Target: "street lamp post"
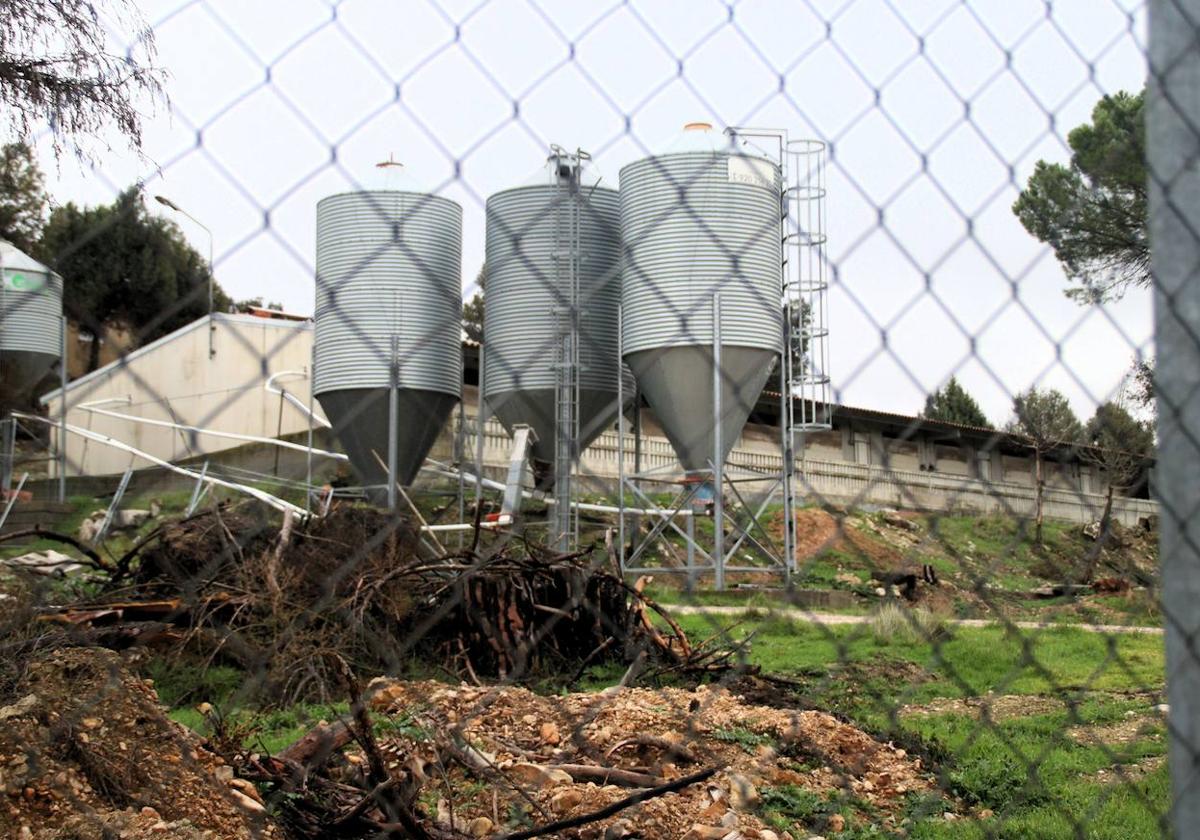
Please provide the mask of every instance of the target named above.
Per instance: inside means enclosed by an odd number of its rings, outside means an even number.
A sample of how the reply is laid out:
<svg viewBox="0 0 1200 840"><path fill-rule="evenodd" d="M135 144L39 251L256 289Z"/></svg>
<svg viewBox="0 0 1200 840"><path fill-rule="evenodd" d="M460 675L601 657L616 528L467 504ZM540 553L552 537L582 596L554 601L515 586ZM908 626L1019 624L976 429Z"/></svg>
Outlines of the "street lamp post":
<svg viewBox="0 0 1200 840"><path fill-rule="evenodd" d="M208 255L208 266L209 270L208 287L209 339L209 358L215 358L215 325L213 321L214 307L214 274L213 251L213 238L212 231L202 222L168 198L162 195L154 195L155 200L159 203L189 219L205 231L208 237L209 250Z"/></svg>

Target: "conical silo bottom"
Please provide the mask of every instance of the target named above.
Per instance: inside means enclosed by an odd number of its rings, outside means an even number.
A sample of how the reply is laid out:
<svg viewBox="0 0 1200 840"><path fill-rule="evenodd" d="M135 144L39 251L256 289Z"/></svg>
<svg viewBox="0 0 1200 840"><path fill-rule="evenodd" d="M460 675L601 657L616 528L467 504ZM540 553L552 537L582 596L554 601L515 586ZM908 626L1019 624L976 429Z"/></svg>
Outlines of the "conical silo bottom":
<svg viewBox="0 0 1200 840"><path fill-rule="evenodd" d="M389 388L364 388L331 391L316 395L359 479L365 485L388 485L386 468L381 466L375 456L386 465L388 461ZM397 470L400 483L407 487L414 481L425 458L443 429L458 397L445 393L401 388L398 393L397 441L398 445Z"/></svg>
<svg viewBox="0 0 1200 840"><path fill-rule="evenodd" d="M29 351L6 350L0 352L0 407L17 405L29 397L30 390L52 371L59 358L54 355Z"/></svg>
<svg viewBox="0 0 1200 840"><path fill-rule="evenodd" d="M495 392L487 396L487 407L511 435L515 426L523 424L531 427L537 439L531 447L532 467L537 485L540 489L549 489L554 483L555 437L556 421L555 391L552 387ZM617 394L609 390L582 388L580 392L579 417L580 439L580 453L615 422L618 412Z"/></svg>
<svg viewBox="0 0 1200 840"><path fill-rule="evenodd" d="M638 351L626 355L625 360L638 383L639 389L653 411L684 468L689 471L709 469L714 455L715 434L713 388L713 359L710 347L680 346ZM721 414L720 422L723 463L736 442L768 378L778 354L768 350L738 346L722 345Z"/></svg>

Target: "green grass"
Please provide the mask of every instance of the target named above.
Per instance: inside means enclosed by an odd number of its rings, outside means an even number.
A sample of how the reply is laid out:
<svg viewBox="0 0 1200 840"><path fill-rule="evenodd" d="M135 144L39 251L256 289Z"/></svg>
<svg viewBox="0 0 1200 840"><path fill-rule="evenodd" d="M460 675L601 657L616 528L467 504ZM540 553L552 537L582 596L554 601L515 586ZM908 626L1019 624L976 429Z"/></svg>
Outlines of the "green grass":
<svg viewBox="0 0 1200 840"><path fill-rule="evenodd" d="M1037 575L1037 569L1048 566L1055 568L1063 567L1063 560L1072 561L1082 554L1083 547L1078 538L1078 525L1048 520L1043 525L1043 547L1035 545L1033 523L1010 517L996 516L963 516L933 515L926 522L930 534L942 546L946 556L944 562L935 564L939 572L947 575L973 572L997 587L1016 591L1027 590L1045 585L1046 579Z"/></svg>
<svg viewBox="0 0 1200 840"><path fill-rule="evenodd" d="M916 822L908 836L922 840L998 837L1015 840L1071 840L1080 836L1108 840L1132 840L1169 836L1162 823L1171 801L1169 780L1165 765L1135 781L1123 781L1114 775L1109 783L1096 782L1095 772L1112 764L1099 748L1069 743L1054 726L1061 721L1055 716L1043 716L1000 725L997 732L978 732L978 721L953 731L956 738L972 737L971 743L951 753L945 774L952 790L995 811L987 820L958 820L950 822L935 817ZM1139 743L1129 756L1162 754L1162 743ZM935 721L925 725L936 729Z"/></svg>
<svg viewBox="0 0 1200 840"><path fill-rule="evenodd" d="M1076 722L1108 721L1123 705L1095 702L1077 708L1076 719L1064 711L989 723L962 714L917 716L905 720L902 726L949 757L943 781L952 794L1002 814L1006 809L1045 805L1058 799L1058 791L1074 780L1111 766L1115 756L1128 763L1164 753L1165 740L1146 737L1131 744L1104 749L1097 745L1078 742L1065 733Z"/></svg>
<svg viewBox="0 0 1200 840"><path fill-rule="evenodd" d="M734 743L750 754L754 754L759 746L773 743L773 737L757 733L743 727L717 728L710 734L714 739L728 743Z"/></svg>
<svg viewBox="0 0 1200 840"><path fill-rule="evenodd" d="M823 707L847 715L869 731L917 751L939 770L939 781L950 798L915 796L909 804L907 832L911 838L1073 838L1078 836L1070 815L1086 820L1086 838L1145 838L1161 836L1158 818L1170 803L1165 771L1157 771L1132 785L1104 785L1096 774L1118 760L1129 763L1164 753L1165 741L1161 724L1131 744L1107 749L1068 737L1069 727L1082 723L1102 725L1122 720L1127 713L1148 714L1152 699L1124 697L1121 693L1163 687L1162 638L1146 635L1108 637L1072 627L1010 633L1002 628L950 628L946 637L930 643L899 634L882 645L869 626L817 626L774 617L751 617L730 632L739 641L754 633L747 660L769 672L793 675ZM763 818L780 830L799 830L799 837L817 832L838 840L888 836L858 802L829 802L806 790L784 787L764 791ZM898 707L943 697L978 696L989 692L1078 698L1074 718L1066 709L989 724L960 714L894 716ZM956 797L972 809L988 808L996 814L987 820L942 818L945 811L960 811ZM696 636L710 634L718 622L707 616L684 616L684 630ZM834 834L824 830L833 812L846 817L846 831Z"/></svg>
<svg viewBox="0 0 1200 840"><path fill-rule="evenodd" d="M1158 636L1135 634L1111 637L1071 627L1011 632L1002 627L949 627L945 638L929 642L898 637L881 646L867 625L823 625L750 615L729 633L731 640L743 640L753 632L748 660L768 672L794 673L846 662L870 660L886 649L888 656L912 662L938 674L942 679L920 688L928 696L975 696L993 690L999 693L1036 694L1066 688L1105 691L1137 690L1163 685L1162 639ZM685 631L694 638L704 637L736 623L732 616L685 615L678 618Z"/></svg>
<svg viewBox="0 0 1200 840"><path fill-rule="evenodd" d="M277 752L296 741L322 721L330 722L348 714L348 703L332 704L299 704L285 709L252 711L244 709L226 710L217 709L233 727L243 734L243 742L246 747L268 753ZM172 719L204 736L211 735L213 730L210 720L193 707L180 707L170 711L169 715ZM377 726L376 730L383 734L387 726Z"/></svg>
<svg viewBox="0 0 1200 840"><path fill-rule="evenodd" d="M96 499L90 496L71 496L66 499L72 510L46 525L52 530L74 536L78 531L80 524L99 504ZM43 539L37 539L21 545L7 544L0 544L0 557L12 557L31 552L51 550L74 555L74 550L60 542Z"/></svg>
<svg viewBox="0 0 1200 840"><path fill-rule="evenodd" d="M148 660L142 673L153 681L161 703L171 708L207 702L220 706L227 705L233 700L245 681L245 675L241 670L230 667L213 665L205 667L192 663L173 659L153 658Z"/></svg>

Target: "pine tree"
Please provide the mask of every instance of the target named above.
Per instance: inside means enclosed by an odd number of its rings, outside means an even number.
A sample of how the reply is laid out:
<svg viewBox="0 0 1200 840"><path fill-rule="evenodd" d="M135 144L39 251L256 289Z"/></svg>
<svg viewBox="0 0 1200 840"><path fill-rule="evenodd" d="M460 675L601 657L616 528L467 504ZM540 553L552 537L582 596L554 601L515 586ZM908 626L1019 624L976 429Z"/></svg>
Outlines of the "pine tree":
<svg viewBox="0 0 1200 840"><path fill-rule="evenodd" d="M1105 547L1111 528L1111 515L1114 494L1118 490L1127 493L1144 475L1155 448L1154 430L1152 424L1136 420L1118 400L1100 404L1084 429L1084 441L1089 447L1081 450L1082 457L1102 470L1106 480L1106 498L1096 548L1089 559L1087 576L1089 581L1093 578L1100 550Z"/></svg>
<svg viewBox="0 0 1200 840"><path fill-rule="evenodd" d="M470 299L464 301L462 315L462 329L472 341L482 342L484 327L484 292L486 281L486 264L481 267L476 280L477 290Z"/></svg>
<svg viewBox="0 0 1200 840"><path fill-rule="evenodd" d="M982 428L993 428L976 400L962 387L955 377L951 377L944 387L935 391L927 396L922 416L928 419Z"/></svg>

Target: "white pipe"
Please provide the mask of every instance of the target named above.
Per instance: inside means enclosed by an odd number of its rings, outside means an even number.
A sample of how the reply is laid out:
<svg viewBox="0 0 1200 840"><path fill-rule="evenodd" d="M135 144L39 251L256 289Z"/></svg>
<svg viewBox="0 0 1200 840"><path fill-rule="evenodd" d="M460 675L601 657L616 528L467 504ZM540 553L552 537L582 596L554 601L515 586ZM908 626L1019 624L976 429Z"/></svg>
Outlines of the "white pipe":
<svg viewBox="0 0 1200 840"><path fill-rule="evenodd" d="M666 517L670 515L685 516L696 516L696 512L689 508L681 508L673 512L667 509L620 508L616 506L577 502L570 502L571 506L583 511L617 514L623 512L629 516L640 515ZM555 505L555 500L547 499L547 505Z"/></svg>
<svg viewBox="0 0 1200 840"><path fill-rule="evenodd" d="M313 421L327 429L331 429L332 425L327 419L317 414L309 407L289 392L282 388L278 389L272 387L276 379L285 376L295 376L300 378L309 379L308 372L300 370L288 370L276 373L269 377L263 387L270 393L281 395L290 403L302 411ZM310 383L310 394L312 387Z"/></svg>
<svg viewBox="0 0 1200 840"><path fill-rule="evenodd" d="M202 435L273 445L306 453L310 451L306 445L271 438L205 429L194 426L124 414L94 407L94 404L79 404L76 408L122 420L187 431ZM342 461L348 461L348 455L317 449L313 449L311 454Z"/></svg>
<svg viewBox="0 0 1200 840"><path fill-rule="evenodd" d="M572 501L571 506L583 511L617 514L623 512L620 507ZM624 512L629 516L639 515L667 517L671 512L664 509L649 509L624 507ZM505 490L505 484L485 478L479 478L462 470L462 475L469 481L481 481L483 487L496 490ZM446 477L457 478L459 473L439 464L436 468L422 466L422 469ZM555 504L554 500L526 490L521 492L524 498L537 499L551 505ZM699 514L689 508L681 508L673 515L684 516L694 516Z"/></svg>
<svg viewBox="0 0 1200 840"><path fill-rule="evenodd" d="M202 479L211 485L217 485L245 493L281 511L291 511L302 518L307 516L304 509L256 488L227 481L209 476L202 476L198 473L165 461L106 435L63 423L66 430L85 438L127 452L165 469L198 480ZM54 426L56 421L34 415L14 411L12 415Z"/></svg>
<svg viewBox="0 0 1200 840"><path fill-rule="evenodd" d="M467 531L475 529L473 523L451 523L453 524L425 525L419 529L424 532L448 532ZM486 530L505 527L511 523L511 517L506 516L495 522L481 522L480 527Z"/></svg>
<svg viewBox="0 0 1200 840"><path fill-rule="evenodd" d="M128 395L123 396L108 398L82 403L75 406L76 408L85 409L89 409L97 406L118 403L128 405L132 403L132 397Z"/></svg>

